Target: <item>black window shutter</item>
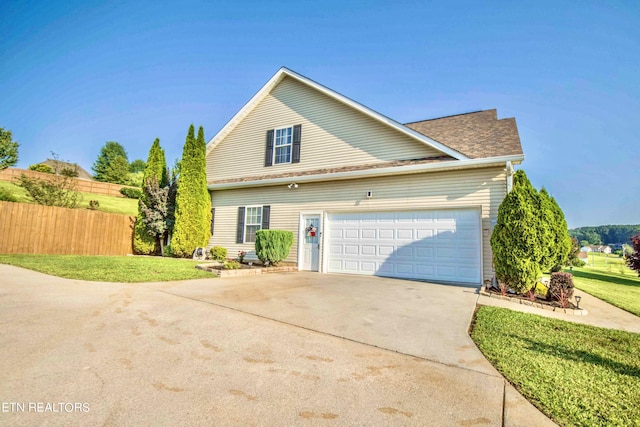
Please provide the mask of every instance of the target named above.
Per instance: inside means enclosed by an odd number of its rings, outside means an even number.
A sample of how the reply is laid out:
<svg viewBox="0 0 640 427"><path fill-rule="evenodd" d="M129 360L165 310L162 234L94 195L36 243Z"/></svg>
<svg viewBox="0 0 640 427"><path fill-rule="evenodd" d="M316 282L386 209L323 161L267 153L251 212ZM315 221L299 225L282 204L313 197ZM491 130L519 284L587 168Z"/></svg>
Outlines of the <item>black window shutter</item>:
<svg viewBox="0 0 640 427"><path fill-rule="evenodd" d="M237 232L237 236L236 243L243 243L244 231L245 209L245 207L239 207L238 210Z"/></svg>
<svg viewBox="0 0 640 427"><path fill-rule="evenodd" d="M210 227L211 235L212 237L214 233L215 213L215 208L212 208L211 211L211 223Z"/></svg>
<svg viewBox="0 0 640 427"><path fill-rule="evenodd" d="M270 206L263 206L262 209L262 229L269 229L270 221Z"/></svg>
<svg viewBox="0 0 640 427"><path fill-rule="evenodd" d="M300 161L301 138L301 125L294 125L293 128L293 133L292 156L292 163L299 163Z"/></svg>
<svg viewBox="0 0 640 427"><path fill-rule="evenodd" d="M274 130L272 129L267 131L266 140L265 163L265 167L270 166L272 166L273 161L274 139Z"/></svg>

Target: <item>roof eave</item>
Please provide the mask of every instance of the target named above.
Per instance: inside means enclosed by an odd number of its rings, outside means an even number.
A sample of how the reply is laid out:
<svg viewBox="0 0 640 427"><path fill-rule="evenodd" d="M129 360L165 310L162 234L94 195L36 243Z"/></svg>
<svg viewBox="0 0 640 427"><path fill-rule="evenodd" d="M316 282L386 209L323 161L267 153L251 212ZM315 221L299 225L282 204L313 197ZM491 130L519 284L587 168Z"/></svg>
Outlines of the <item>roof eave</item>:
<svg viewBox="0 0 640 427"><path fill-rule="evenodd" d="M523 154L511 155L478 159L456 160L443 162L392 167L323 174L294 176L259 180L214 184L208 185L208 189L213 191L220 190L227 190L241 188L261 187L292 183L304 183L377 177L398 175L464 169L470 169L495 166L502 166L509 162L513 164L519 164L525 159Z"/></svg>

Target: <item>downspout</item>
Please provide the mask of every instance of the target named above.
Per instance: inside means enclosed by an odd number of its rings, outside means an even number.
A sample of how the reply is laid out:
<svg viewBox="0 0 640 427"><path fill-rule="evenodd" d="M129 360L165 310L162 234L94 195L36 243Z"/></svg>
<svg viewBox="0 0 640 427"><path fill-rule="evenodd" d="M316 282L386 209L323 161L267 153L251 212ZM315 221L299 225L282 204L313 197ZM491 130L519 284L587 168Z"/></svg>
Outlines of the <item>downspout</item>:
<svg viewBox="0 0 640 427"><path fill-rule="evenodd" d="M514 171L513 166L511 161L507 161L506 164L506 186L507 194L511 192L513 187L513 177Z"/></svg>
<svg viewBox="0 0 640 427"><path fill-rule="evenodd" d="M512 191L513 187L513 177L514 171L513 166L511 161L507 161L505 166L506 178L506 190L508 195ZM492 286L498 289L498 284L493 263L492 264L493 275L492 280ZM495 221L492 221L491 228L492 233L495 225Z"/></svg>

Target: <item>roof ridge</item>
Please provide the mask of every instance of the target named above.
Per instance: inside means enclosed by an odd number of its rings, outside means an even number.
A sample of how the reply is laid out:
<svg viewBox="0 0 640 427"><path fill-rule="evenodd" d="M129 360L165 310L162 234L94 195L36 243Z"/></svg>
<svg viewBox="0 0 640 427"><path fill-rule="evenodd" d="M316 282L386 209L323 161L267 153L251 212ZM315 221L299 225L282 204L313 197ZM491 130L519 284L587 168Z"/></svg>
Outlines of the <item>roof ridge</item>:
<svg viewBox="0 0 640 427"><path fill-rule="evenodd" d="M428 121L438 120L448 118L467 115L479 113L483 112L496 111L496 115L497 114L497 110L496 108L492 108L490 109L482 110L478 110L464 113L454 114L449 115L445 116L428 119L418 120L410 122L402 123L406 125L423 122ZM500 120L502 119L498 119L496 120Z"/></svg>

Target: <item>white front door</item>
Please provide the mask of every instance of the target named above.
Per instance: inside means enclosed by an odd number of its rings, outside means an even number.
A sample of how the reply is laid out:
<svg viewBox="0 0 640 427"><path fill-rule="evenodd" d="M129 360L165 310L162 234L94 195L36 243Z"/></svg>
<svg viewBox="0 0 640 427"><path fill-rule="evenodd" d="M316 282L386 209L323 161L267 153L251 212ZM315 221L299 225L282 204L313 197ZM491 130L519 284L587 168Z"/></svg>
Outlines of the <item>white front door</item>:
<svg viewBox="0 0 640 427"><path fill-rule="evenodd" d="M302 220L302 235L303 239L302 246L302 265L300 269L310 271L319 271L320 246L321 218L317 213L312 215L303 215Z"/></svg>

